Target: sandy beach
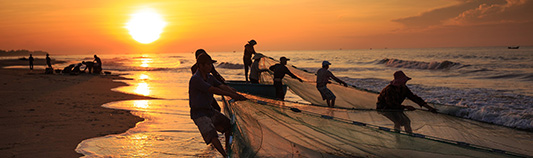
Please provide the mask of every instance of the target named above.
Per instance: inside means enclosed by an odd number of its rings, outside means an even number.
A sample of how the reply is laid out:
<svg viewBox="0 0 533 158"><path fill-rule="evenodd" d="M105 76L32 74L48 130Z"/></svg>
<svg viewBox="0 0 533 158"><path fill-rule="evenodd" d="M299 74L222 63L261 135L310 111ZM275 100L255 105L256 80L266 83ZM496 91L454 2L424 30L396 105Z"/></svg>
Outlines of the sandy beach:
<svg viewBox="0 0 533 158"><path fill-rule="evenodd" d="M43 70L36 69L32 71L28 69L0 69L0 129L0 157L77 157L82 156L74 151L78 143L85 139L112 134L123 133L143 119L133 115L127 111L104 108L100 105L113 101L139 99L148 99L149 97L140 96L115 92L109 89L127 85L124 83L111 81L120 77L116 76L86 75L45 75ZM0 67L10 65L22 65L28 61L0 60Z"/></svg>

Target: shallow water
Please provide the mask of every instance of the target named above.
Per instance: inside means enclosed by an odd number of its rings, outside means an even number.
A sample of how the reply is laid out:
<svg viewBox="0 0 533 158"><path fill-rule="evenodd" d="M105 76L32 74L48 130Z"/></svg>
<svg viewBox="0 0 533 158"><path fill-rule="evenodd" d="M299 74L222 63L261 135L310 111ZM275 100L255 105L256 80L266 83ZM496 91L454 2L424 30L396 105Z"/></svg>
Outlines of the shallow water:
<svg viewBox="0 0 533 158"><path fill-rule="evenodd" d="M533 129L533 53L532 48L522 47L518 50L508 50L504 48L486 47L488 48L455 48L409 49L342 50L324 51L280 51L263 53L276 59L282 56L290 58L289 64L311 72L317 71L322 60L329 60L332 64L330 70L338 77L353 85L373 91L379 91L388 84L394 71L401 70L414 79L407 83L412 91L429 102L466 107L470 110L464 114L464 118L489 122L510 127ZM79 145L78 151L89 156L122 156L131 157L135 156L168 157L208 157L221 156L217 152L204 144L196 127L189 117L188 98L188 82L191 75L190 67L194 62L193 53L180 53L176 54L136 55L101 55L104 69L133 80L121 80L131 85L113 89L117 91L160 98L162 100L128 101L109 103L106 107L130 110L135 114L147 119L123 134L95 138L86 140ZM215 65L220 73L228 80L244 80L243 69L238 69L242 64L242 53L225 52L227 53L210 53L213 58L218 61ZM59 60L69 60L64 64L53 65L58 68L85 60L91 60L92 55L80 56L55 56ZM286 99L291 101L306 102L299 97L289 92Z"/></svg>

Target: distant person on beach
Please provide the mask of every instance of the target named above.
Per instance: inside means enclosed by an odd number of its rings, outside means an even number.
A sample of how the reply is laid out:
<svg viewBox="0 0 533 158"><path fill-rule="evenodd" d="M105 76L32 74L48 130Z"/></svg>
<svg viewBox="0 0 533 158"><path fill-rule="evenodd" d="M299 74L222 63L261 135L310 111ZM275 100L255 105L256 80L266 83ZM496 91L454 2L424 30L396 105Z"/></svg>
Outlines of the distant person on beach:
<svg viewBox="0 0 533 158"><path fill-rule="evenodd" d="M256 53L253 58L254 61L253 62L251 66L249 78L251 83L259 83L259 79L261 75L261 72L268 71L268 69L260 69L259 67L259 63L262 57L264 57L264 55L260 53Z"/></svg>
<svg viewBox="0 0 533 158"><path fill-rule="evenodd" d="M231 135L231 124L229 119L221 113L212 107L213 98L213 94L225 95L230 97L235 100L246 100L246 98L234 91L226 85L222 84L213 77L210 73L214 62L208 54L202 52L195 61L198 69L190 79L189 84L189 96L190 116L191 118L197 126L206 144L212 144L224 157L228 157L218 138L217 131L224 133L226 140L225 146L227 150L229 146L229 138Z"/></svg>
<svg viewBox="0 0 533 158"><path fill-rule="evenodd" d="M249 81L248 76L248 71L250 67L252 64L252 59L251 59L253 54L256 54L256 52L254 48L254 44L255 45L258 43L253 39L247 42L249 43L245 45L243 60L244 64L245 72L245 78L247 82Z"/></svg>
<svg viewBox="0 0 533 158"><path fill-rule="evenodd" d="M93 63L94 61L93 69L94 67L93 71L94 70L93 72L97 74L99 74L102 70L102 63L100 58L96 55L94 55L94 59Z"/></svg>
<svg viewBox="0 0 533 158"><path fill-rule="evenodd" d="M32 56L32 54L30 54L29 59L28 57L30 70L33 70L34 64L33 65L34 59Z"/></svg>
<svg viewBox="0 0 533 158"><path fill-rule="evenodd" d="M81 73L81 69L80 68L82 65L82 63L77 63L79 64L76 64L70 73L72 75Z"/></svg>
<svg viewBox="0 0 533 158"><path fill-rule="evenodd" d="M322 68L317 71L316 76L317 76L316 81L316 86L321 95L323 100L326 100L328 107L334 107L335 103L336 96L327 88L327 84L332 82L329 81L330 78L345 86L347 86L347 84L343 81L334 76L328 69L331 64L329 61L323 61L322 64Z"/></svg>
<svg viewBox="0 0 533 158"><path fill-rule="evenodd" d="M303 82L304 81L293 74L293 73L289 71L290 70L286 67L287 61L291 60L285 57L281 57L280 59L280 63L274 65L268 68L274 72L274 79L273 77L274 86L276 90L276 98L279 100L284 100L285 94L284 90L283 92L283 87L282 80L285 76L287 74L293 78L298 80L301 82Z"/></svg>
<svg viewBox="0 0 533 158"><path fill-rule="evenodd" d="M90 61L86 62L87 61L82 61L82 64L86 65L85 69L82 71L85 72L88 68L88 73L92 73L92 70L94 66L94 62Z"/></svg>
<svg viewBox="0 0 533 158"><path fill-rule="evenodd" d="M212 66L212 68L210 72L215 78L218 81L223 84L224 84L225 80L216 70L214 66ZM214 110L221 111L221 107L218 104L218 103L214 97L213 98L212 106L216 109ZM197 59L199 55L204 54L208 55L209 56L205 50L203 49L199 49L195 52L195 56ZM191 71L193 75L197 72L198 68L198 66L196 63L191 67Z"/></svg>
<svg viewBox="0 0 533 158"><path fill-rule="evenodd" d="M51 63L51 57L50 59L49 54L46 54L46 63L48 67L48 68L52 68Z"/></svg>
<svg viewBox="0 0 533 158"><path fill-rule="evenodd" d="M408 98L422 107L426 107L429 111L433 112L437 112L437 110L429 105L420 97L412 93L408 87L406 86L406 82L411 79L405 75L402 71L396 71L394 74L394 80L391 81L389 85L384 88L379 94L377 104L376 102L378 112L394 122L394 127L395 131L399 132L401 130L401 126L404 126L405 131L408 133L413 133L410 124L410 119L404 114L403 110L407 110L411 111L416 110L414 107L401 105L405 98Z"/></svg>
<svg viewBox="0 0 533 158"><path fill-rule="evenodd" d="M75 66L74 64L70 64L70 65L64 68L61 72L63 74L70 74L72 70Z"/></svg>

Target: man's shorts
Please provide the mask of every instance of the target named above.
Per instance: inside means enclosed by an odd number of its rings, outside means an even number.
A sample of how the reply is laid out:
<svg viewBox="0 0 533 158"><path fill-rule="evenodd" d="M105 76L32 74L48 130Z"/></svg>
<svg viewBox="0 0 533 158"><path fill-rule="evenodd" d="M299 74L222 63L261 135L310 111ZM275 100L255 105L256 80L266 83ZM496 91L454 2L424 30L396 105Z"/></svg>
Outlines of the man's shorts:
<svg viewBox="0 0 533 158"><path fill-rule="evenodd" d="M406 126L410 125L410 119L405 115L403 111L395 111L385 112L380 111L379 114L383 115L396 124L398 124L402 126Z"/></svg>
<svg viewBox="0 0 533 158"><path fill-rule="evenodd" d="M336 98L336 96L325 86L321 87L317 87L317 88L321 95L323 100L332 100Z"/></svg>
<svg viewBox="0 0 533 158"><path fill-rule="evenodd" d="M222 114L217 112L211 117L204 116L199 118L193 119L194 122L197 126L206 144L210 144L212 139L214 138L218 138L218 135L216 131L218 131L224 133L230 130L231 130L231 125L230 121L226 116Z"/></svg>

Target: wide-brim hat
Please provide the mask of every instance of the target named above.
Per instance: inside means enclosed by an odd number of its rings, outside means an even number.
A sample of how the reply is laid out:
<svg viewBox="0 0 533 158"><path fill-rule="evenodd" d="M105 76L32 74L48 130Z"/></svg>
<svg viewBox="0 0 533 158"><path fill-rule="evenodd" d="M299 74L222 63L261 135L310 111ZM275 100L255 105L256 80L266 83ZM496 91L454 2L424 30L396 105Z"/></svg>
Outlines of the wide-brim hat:
<svg viewBox="0 0 533 158"><path fill-rule="evenodd" d="M211 64L217 62L217 61L212 59L209 55L205 53L201 53L196 60L196 63L199 64L204 64L208 63Z"/></svg>
<svg viewBox="0 0 533 158"><path fill-rule="evenodd" d="M406 74L402 71L396 71L394 74L394 80L400 81L403 80L408 81L406 80L411 80L411 78L405 75Z"/></svg>
<svg viewBox="0 0 533 158"><path fill-rule="evenodd" d="M323 61L322 64L322 66L330 65L332 64L328 61Z"/></svg>

